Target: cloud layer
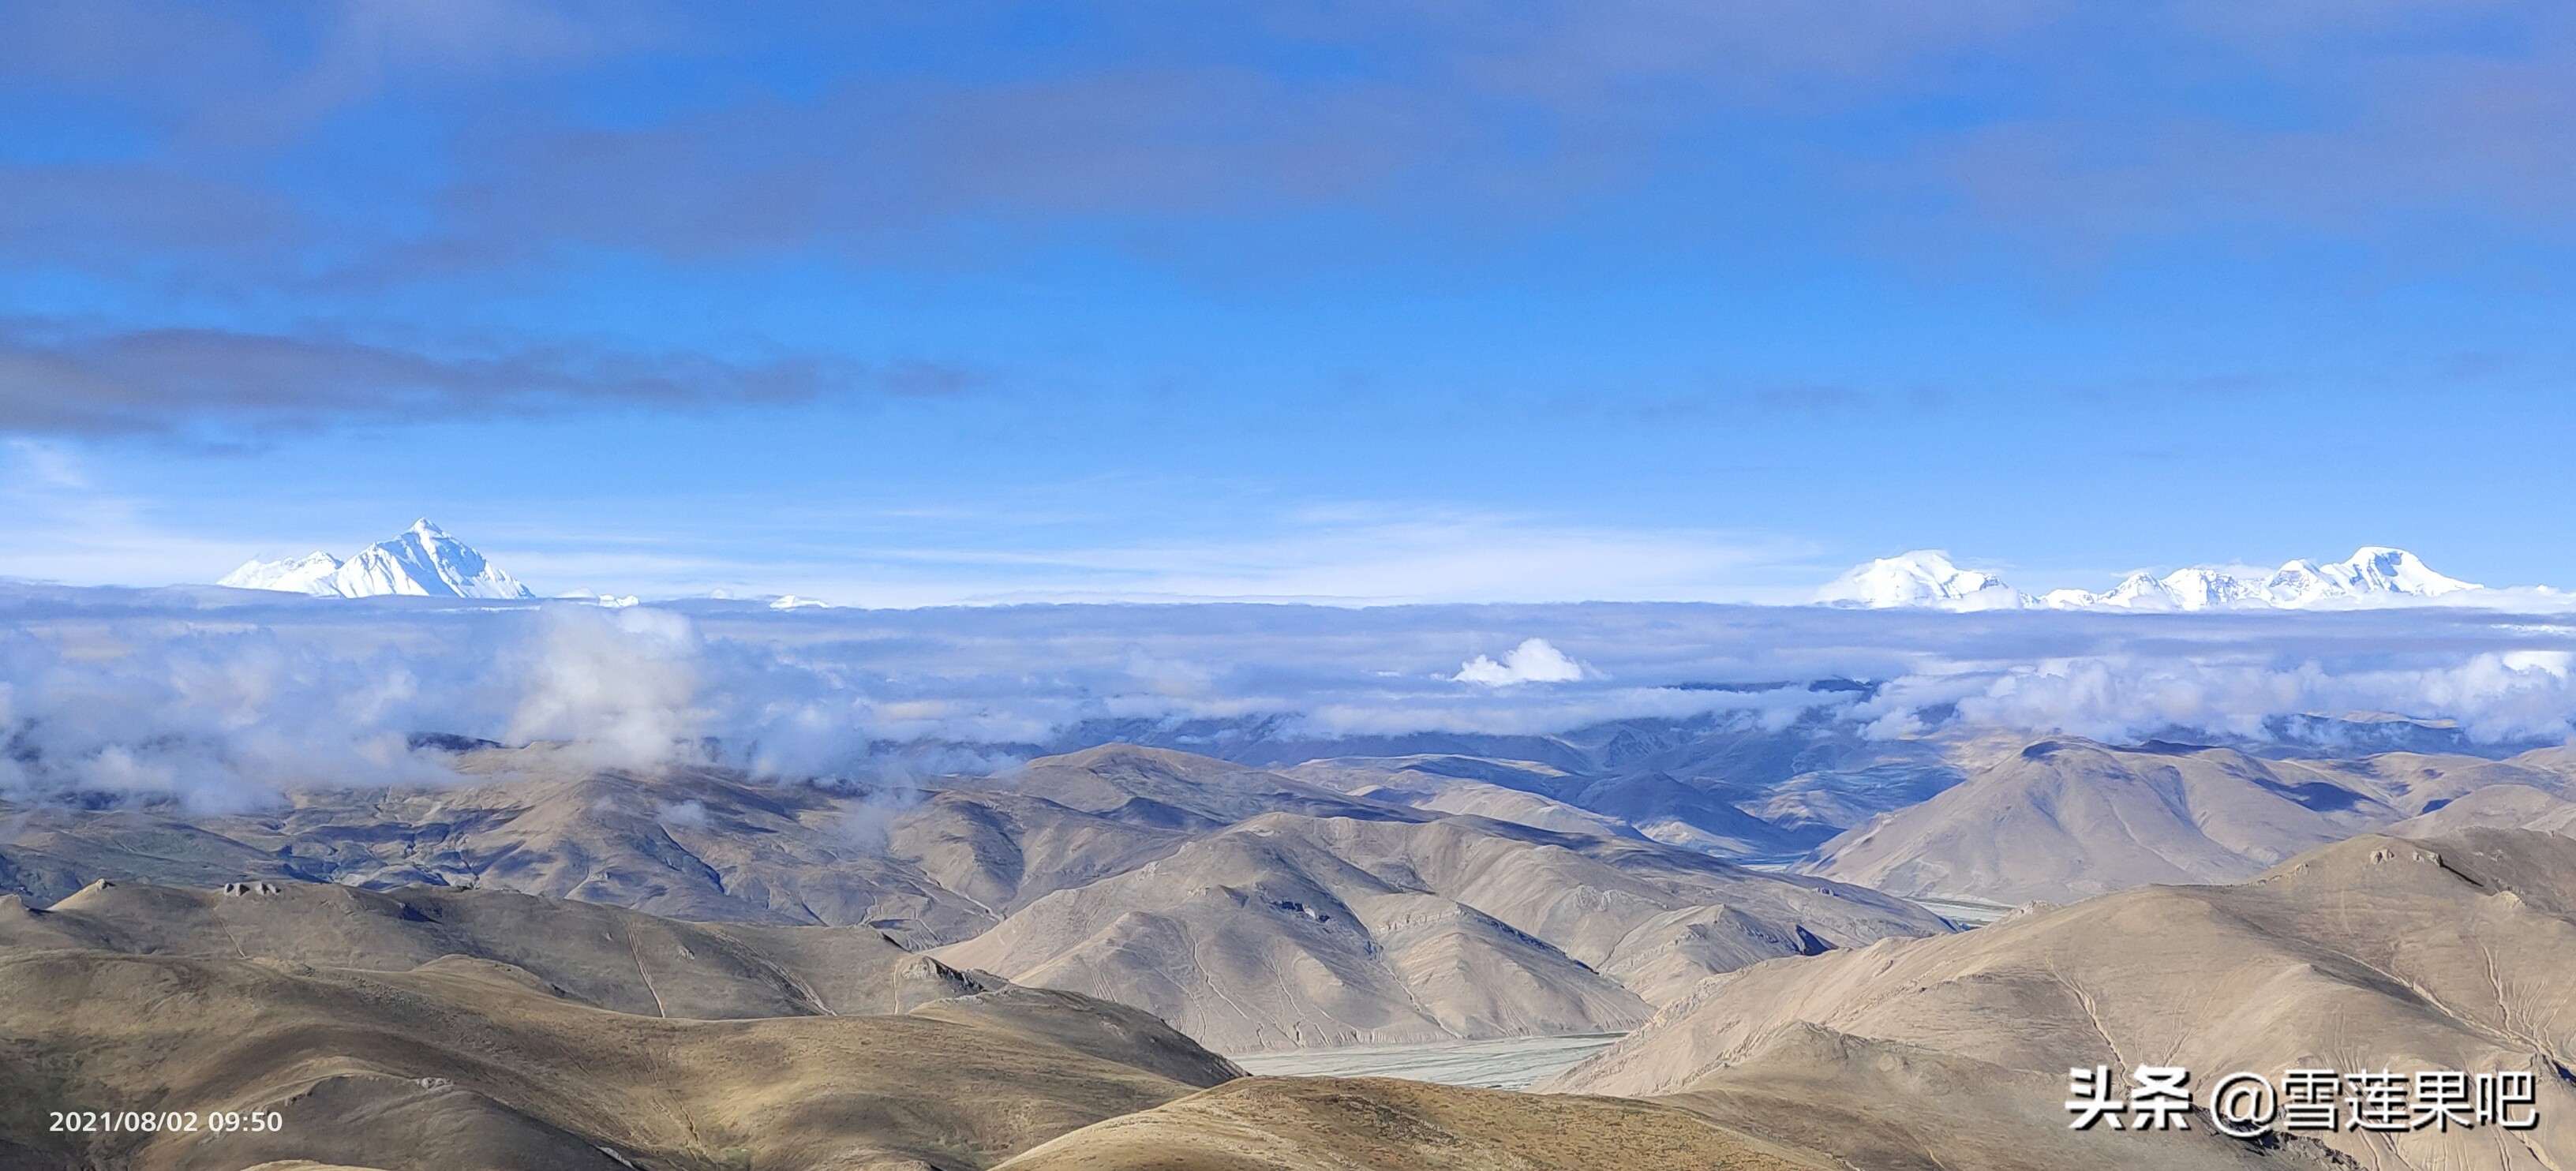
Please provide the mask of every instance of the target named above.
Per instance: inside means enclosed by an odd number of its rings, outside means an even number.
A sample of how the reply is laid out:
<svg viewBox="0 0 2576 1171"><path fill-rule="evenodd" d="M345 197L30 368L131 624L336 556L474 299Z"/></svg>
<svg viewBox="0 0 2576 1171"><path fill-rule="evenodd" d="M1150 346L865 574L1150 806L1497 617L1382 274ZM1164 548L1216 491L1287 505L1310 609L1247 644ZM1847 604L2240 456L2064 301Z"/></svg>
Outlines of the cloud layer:
<svg viewBox="0 0 2576 1171"><path fill-rule="evenodd" d="M443 758L407 746L416 732L567 742L599 766L715 758L774 775L868 775L890 769L989 767L1052 742L1080 721L1264 720L1304 738L1420 732L1547 734L1612 720L1746 709L1781 723L1814 710L1892 736L1953 720L2121 740L2185 729L2258 736L2269 716L2369 712L2454 720L2481 740L2563 739L2576 716L2576 626L2468 610L2238 615L1935 614L1662 604L1341 609L1266 605L1044 606L896 611L772 611L757 603L695 603L610 610L568 603L473 604L414 599L268 599L220 590L90 590L17 586L0 591L1 792L159 793L204 806L245 806L297 785L436 780ZM1747 690L1740 685L1831 678L1880 681L1871 691Z"/></svg>

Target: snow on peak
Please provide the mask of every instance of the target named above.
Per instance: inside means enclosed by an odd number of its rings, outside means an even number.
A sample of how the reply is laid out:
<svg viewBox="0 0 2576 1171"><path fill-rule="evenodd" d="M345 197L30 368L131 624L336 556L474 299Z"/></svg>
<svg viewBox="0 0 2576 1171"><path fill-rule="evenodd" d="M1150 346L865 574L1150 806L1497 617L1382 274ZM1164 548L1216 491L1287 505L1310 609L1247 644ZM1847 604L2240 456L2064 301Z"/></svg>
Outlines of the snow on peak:
<svg viewBox="0 0 2576 1171"><path fill-rule="evenodd" d="M1940 550L1918 550L1894 557L1875 559L1850 571L1824 587L1817 596L1818 602L1835 605L1872 608L1923 607L1957 610L2011 609L2029 605L2031 600L1991 573L1959 568Z"/></svg>
<svg viewBox="0 0 2576 1171"><path fill-rule="evenodd" d="M2346 596L2393 595L2412 597L2434 597L2483 587L2448 577L2432 570L2410 551L2385 547L2362 547L2345 561L2316 568Z"/></svg>
<svg viewBox="0 0 2576 1171"><path fill-rule="evenodd" d="M219 580L216 584L229 587L305 593L317 596L337 596L338 592L333 583L334 576L342 566L342 562L328 553L317 551L301 557L265 562L253 559Z"/></svg>
<svg viewBox="0 0 2576 1171"><path fill-rule="evenodd" d="M2267 576L2255 570L2241 575L2221 568L2203 566L2181 569L2153 583L2153 588L2129 594L2127 582L2106 595L2078 595L2068 603L2078 607L2197 610L2218 607L2300 608L2405 603L2484 588L2439 574L2410 552L2386 547L2365 547L2343 562L2320 563L2303 559L2290 561Z"/></svg>
<svg viewBox="0 0 2576 1171"><path fill-rule="evenodd" d="M2198 610L2273 603L2264 580L2250 579L2211 566L2192 566L2158 577L2143 571L2130 574L2111 590L2098 594L2076 589L2056 589L2041 597L2042 604L2059 609Z"/></svg>
<svg viewBox="0 0 2576 1171"><path fill-rule="evenodd" d="M268 562L251 561L217 583L242 588L282 590L328 597L360 597L396 595L509 599L533 598L535 593L424 517L399 536L370 546L345 562L319 552L296 559Z"/></svg>
<svg viewBox="0 0 2576 1171"><path fill-rule="evenodd" d="M397 537L372 545L344 564L337 575L343 597L405 595L490 598L533 598L530 590L424 518Z"/></svg>
<svg viewBox="0 0 2576 1171"><path fill-rule="evenodd" d="M2295 559L2275 571L2204 565L2185 567L2160 576L2142 571L2130 574L2106 592L2058 588L2033 599L2014 590L1992 574L1959 569L1939 552L1918 552L1862 564L1826 587L1818 599L1825 603L1874 607L1922 607L1961 610L2037 606L2056 609L2174 611L2240 608L2309 608L2405 604L2485 588L2437 573L2408 551L2385 547L2364 547L2345 561L2325 563Z"/></svg>

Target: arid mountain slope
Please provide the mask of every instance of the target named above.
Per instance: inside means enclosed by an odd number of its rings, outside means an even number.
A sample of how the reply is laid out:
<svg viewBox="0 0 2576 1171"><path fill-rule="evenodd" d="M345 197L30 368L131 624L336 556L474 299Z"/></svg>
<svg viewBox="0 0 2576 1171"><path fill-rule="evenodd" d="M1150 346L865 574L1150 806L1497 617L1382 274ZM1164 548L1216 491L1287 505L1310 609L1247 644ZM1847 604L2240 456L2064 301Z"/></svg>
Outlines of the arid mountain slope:
<svg viewBox="0 0 2576 1171"><path fill-rule="evenodd" d="M2238 886L2147 886L2060 908L2028 910L1979 931L1766 963L1709 979L1637 1032L1539 1088L1663 1096L1784 1142L1813 1144L1870 1167L2055 1167L2148 1151L2158 1137L2069 1131L2062 1101L2069 1067L2183 1065L2202 1083L2238 1069L2274 1075L2291 1068L2526 1071L2536 1075L2538 1129L2331 1133L2318 1138L2366 1166L2388 1168L2564 1168L2576 1155L2576 910L2576 839L2526 831L2475 830L2419 841L2371 834L2312 851Z"/></svg>
<svg viewBox="0 0 2576 1171"><path fill-rule="evenodd" d="M1719 1126L1683 1110L1645 1102L1569 1095L1536 1096L1387 1079L1248 1078L1156 1108L1085 1127L1010 1160L995 1171L1652 1171L1826 1171L1833 1163Z"/></svg>
<svg viewBox="0 0 2576 1171"><path fill-rule="evenodd" d="M493 890L411 887L383 893L323 884L240 882L219 891L100 881L45 911L33 911L15 896L0 898L0 949L77 948L130 954L241 958L398 973L444 959L467 958L511 965L585 1003L624 1013L698 1019L889 1013L1004 986L905 951L873 929L686 923L618 908Z"/></svg>
<svg viewBox="0 0 2576 1171"><path fill-rule="evenodd" d="M1311 761L1288 770L1290 774L1375 799L1399 801L1417 808L1487 816L1572 832L1630 832L1732 858L1792 857L1828 835L1805 827L1783 828L1740 807L1759 796L1758 787L1728 783L1712 775L1678 776L1644 765L1654 752L1629 761L1617 746L1609 745L1606 754L1622 763L1603 774L1577 775L1538 762L1437 754L1378 758L1350 757Z"/></svg>
<svg viewBox="0 0 2576 1171"><path fill-rule="evenodd" d="M1266 812L1285 811L1320 816L1372 815L1386 806L1278 773L1184 752L1119 743L1036 760L983 781L961 780L957 783L980 789L986 785L1045 798L1068 807L1139 824L1172 824L1177 828L1215 828Z"/></svg>
<svg viewBox="0 0 2576 1171"><path fill-rule="evenodd" d="M1227 1052L1357 1042L1392 1043L1531 1034L1621 1031L1701 976L1765 958L1945 929L1936 917L1895 899L1822 882L1761 874L1643 839L1571 835L1465 816L1413 821L1271 814L1250 819L1138 870L1038 900L984 936L939 950L948 962L1136 1004Z"/></svg>
<svg viewBox="0 0 2576 1171"><path fill-rule="evenodd" d="M1136 871L1040 899L984 935L937 952L948 963L992 970L1029 984L1107 996L1157 1014L1204 1043L1225 1051L1525 1034L1621 1031L1645 1019L1651 1007L1631 992L1548 945L1456 900L1379 878L1293 831L1306 819L1277 813L1254 819Z"/></svg>
<svg viewBox="0 0 2576 1171"><path fill-rule="evenodd" d="M208 827L250 844L276 850L316 878L378 886L423 882L501 887L552 897L607 903L683 919L842 925L878 923L908 942L962 937L989 926L993 915L906 864L886 847L885 815L859 795L800 785L759 785L719 770L678 768L647 775L592 770L541 749L480 751L458 758L458 768L486 782L460 788L296 792L284 814L207 823Z"/></svg>
<svg viewBox="0 0 2576 1171"><path fill-rule="evenodd" d="M648 775L596 770L543 748L474 750L454 757L467 784L382 789L325 789L290 792L284 809L212 818L169 807L91 811L54 804L17 808L0 821L0 886L48 904L99 878L215 887L238 879L329 881L383 888L416 884L488 887L630 907L675 918L797 924L878 924L900 938L933 942L979 932L999 916L927 877L888 848L883 815L858 795L802 785L758 784L719 770L676 768ZM953 815L942 808L923 812L926 821Z"/></svg>
<svg viewBox="0 0 2576 1171"><path fill-rule="evenodd" d="M22 885L42 904L83 871L120 877L138 859L156 876L199 885L312 878L373 887L422 882L532 892L705 921L863 925L909 947L950 944L953 961L1164 1013L1214 1044L1236 1048L1625 1030L1701 976L1763 958L1945 928L1913 905L1814 879L1756 873L1568 813L1575 834L1397 804L1185 753L1118 745L1038 761L1000 778L954 778L899 810L872 793L753 781L708 768L649 774L591 771L554 749L469 749L456 763L479 782L445 789L301 792L280 812L209 820L203 830L135 811L31 810L0 843L0 860L31 839L46 843L43 881ZM1543 806L1546 798L1491 786L1480 797ZM417 945L479 955L478 947L451 941Z"/></svg>
<svg viewBox="0 0 2576 1171"><path fill-rule="evenodd" d="M2396 836L2429 837L2474 828L2517 828L2576 835L2576 801L2523 784L2498 784L2443 804L2437 809L2392 825L2383 831Z"/></svg>
<svg viewBox="0 0 2576 1171"><path fill-rule="evenodd" d="M0 893L24 894L42 906L66 897L99 878L210 887L240 879L299 881L309 878L288 859L192 823L174 811L65 808L56 803L20 804L0 799Z"/></svg>
<svg viewBox="0 0 2576 1171"><path fill-rule="evenodd" d="M1635 836L1638 831L1624 821L1550 798L1534 790L1552 786L1564 777L1559 771L1530 762L1470 761L1454 757L1329 759L1310 762L1283 771L1288 775L1344 791L1359 797L1431 812L1476 816L1562 832Z"/></svg>
<svg viewBox="0 0 2576 1171"><path fill-rule="evenodd" d="M1049 893L1124 872L1172 852L1192 837L1188 831L1122 821L1078 810L1037 795L1007 791L941 791L897 817L891 825L887 853L938 886L965 899L995 919Z"/></svg>
<svg viewBox="0 0 2576 1171"><path fill-rule="evenodd" d="M450 1168L980 1168L1090 1122L1150 1107L1236 1072L1146 1014L1060 992L1006 988L922 1001L911 1012L692 1021L608 1010L588 1001L633 1000L604 967L592 969L617 940L582 939L601 927L646 945L631 982L727 1011L774 989L746 961L871 961L827 939L815 952L645 916L469 891L459 902L344 892L238 896L207 904L183 892L97 889L57 914L3 907L10 938L0 942L0 1166L225 1170L290 1159L407 1171ZM285 1121L276 1133L64 1135L49 1132L51 1109L274 1111ZM530 960L572 974L580 993L525 968L463 953L396 970L409 955L370 953L450 940L489 947L494 933L518 936ZM136 954L65 946L88 938L124 947L207 942L205 930L242 933L234 955ZM345 955L355 967L243 955L241 952ZM851 974L852 996L910 997ZM411 903L427 926L368 899Z"/></svg>
<svg viewBox="0 0 2576 1171"><path fill-rule="evenodd" d="M1822 846L1804 871L1905 895L1966 897L2011 903L2033 900L2064 902L2142 884L2229 881L2245 878L2301 851L2385 826L2492 784L2518 783L2556 791L2569 782L2554 771L2518 763L2391 753L2359 760L2268 760L2226 748L2152 744L2119 749L2074 739L2038 740L1975 771L1968 780L1930 799L1848 831Z"/></svg>
<svg viewBox="0 0 2576 1171"><path fill-rule="evenodd" d="M1143 773L1181 788L1163 753L1140 749L1087 752L1085 766L1036 761L1026 790L979 779L910 796L751 781L720 769L676 768L649 774L594 770L552 748L461 751L451 762L470 782L453 786L293 792L283 810L206 818L175 809L85 810L54 805L0 808L0 887L48 904L99 878L213 887L239 879L331 881L365 886L472 885L624 906L690 920L874 926L913 946L970 938L1040 894L1129 869L1177 848L1207 817L1155 801L1102 801L1112 813L1094 813L1052 800L1046 791L1086 799ZM1239 791L1191 803L1196 808L1251 801L1266 790L1256 777ZM1215 780L1252 776L1251 770L1207 760ZM1351 809L1353 800L1329 794L1313 801Z"/></svg>

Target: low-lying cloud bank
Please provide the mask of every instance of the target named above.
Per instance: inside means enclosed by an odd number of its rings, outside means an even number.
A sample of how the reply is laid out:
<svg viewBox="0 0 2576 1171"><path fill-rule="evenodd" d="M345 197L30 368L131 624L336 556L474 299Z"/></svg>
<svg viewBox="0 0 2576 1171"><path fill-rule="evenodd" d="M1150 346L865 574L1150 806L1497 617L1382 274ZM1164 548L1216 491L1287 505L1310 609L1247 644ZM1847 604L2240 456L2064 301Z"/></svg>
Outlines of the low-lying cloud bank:
<svg viewBox="0 0 2576 1171"><path fill-rule="evenodd" d="M1892 737L1959 720L2120 740L2184 730L2257 737L2274 717L2368 712L2457 721L2470 736L2492 742L2565 739L2576 719L2576 626L2557 619L2458 609L2239 614L1933 613L1675 604L1341 608L1266 605L1036 606L970 609L774 611L756 602L694 602L609 609L564 602L501 603L400 598L331 601L213 589L127 590L0 586L0 794L166 794L203 807L246 807L293 786L433 781L447 775L444 755L413 746L415 733L447 733L513 743L562 740L603 766L709 758L780 776L869 776L892 770L989 767L1063 742L1070 728L1180 720L1253 721L1306 740L1432 732L1542 735L1613 720L1737 711L1782 727L1813 711ZM1824 679L1870 680L1877 688L1746 687Z"/></svg>

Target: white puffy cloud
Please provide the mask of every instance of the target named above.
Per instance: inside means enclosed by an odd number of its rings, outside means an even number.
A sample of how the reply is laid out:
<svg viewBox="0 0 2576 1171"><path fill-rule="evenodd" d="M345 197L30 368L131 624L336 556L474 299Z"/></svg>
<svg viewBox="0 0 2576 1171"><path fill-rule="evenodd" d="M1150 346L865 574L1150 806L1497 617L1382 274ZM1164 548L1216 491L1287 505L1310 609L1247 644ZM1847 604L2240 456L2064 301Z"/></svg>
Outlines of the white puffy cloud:
<svg viewBox="0 0 2576 1171"><path fill-rule="evenodd" d="M1451 678L1455 681L1498 687L1535 682L1569 682L1584 678L1585 669L1542 638L1528 638L1504 655L1500 663L1481 653L1463 664Z"/></svg>

